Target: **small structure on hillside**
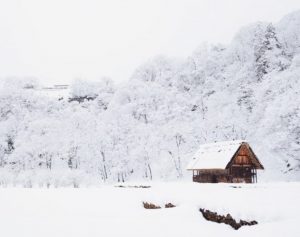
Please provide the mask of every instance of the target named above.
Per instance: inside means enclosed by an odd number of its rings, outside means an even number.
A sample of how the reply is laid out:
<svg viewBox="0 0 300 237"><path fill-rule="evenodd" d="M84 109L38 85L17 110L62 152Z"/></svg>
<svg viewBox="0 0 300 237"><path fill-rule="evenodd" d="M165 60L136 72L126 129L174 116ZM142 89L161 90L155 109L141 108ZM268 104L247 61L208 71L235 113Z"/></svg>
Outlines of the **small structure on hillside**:
<svg viewBox="0 0 300 237"><path fill-rule="evenodd" d="M253 183L257 182L257 169L264 169L264 168L251 148L246 141L228 141L224 142L219 142L201 145L199 149L186 169L193 171L193 182L212 183L224 182L227 183Z"/></svg>

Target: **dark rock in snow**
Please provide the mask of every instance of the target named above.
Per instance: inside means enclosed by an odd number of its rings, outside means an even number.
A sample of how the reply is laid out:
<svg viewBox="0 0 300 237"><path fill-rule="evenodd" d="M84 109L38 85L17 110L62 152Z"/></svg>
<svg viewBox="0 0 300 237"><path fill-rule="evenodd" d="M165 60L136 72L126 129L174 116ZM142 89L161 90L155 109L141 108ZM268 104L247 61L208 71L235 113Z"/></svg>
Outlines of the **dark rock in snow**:
<svg viewBox="0 0 300 237"><path fill-rule="evenodd" d="M203 216L206 220L218 223L223 223L229 225L234 229L237 230L241 227L246 225L249 226L258 224L258 222L254 220L253 221L249 221L241 220L238 222L229 214L225 215L227 216L221 215L219 215L215 212L209 211L211 210L206 210L202 208L201 207L199 211L201 212Z"/></svg>
<svg viewBox="0 0 300 237"><path fill-rule="evenodd" d="M152 203L144 202L143 201L143 205L145 209L160 209L161 207Z"/></svg>
<svg viewBox="0 0 300 237"><path fill-rule="evenodd" d="M173 208L177 206L171 203L167 203L166 205L165 203L165 208Z"/></svg>

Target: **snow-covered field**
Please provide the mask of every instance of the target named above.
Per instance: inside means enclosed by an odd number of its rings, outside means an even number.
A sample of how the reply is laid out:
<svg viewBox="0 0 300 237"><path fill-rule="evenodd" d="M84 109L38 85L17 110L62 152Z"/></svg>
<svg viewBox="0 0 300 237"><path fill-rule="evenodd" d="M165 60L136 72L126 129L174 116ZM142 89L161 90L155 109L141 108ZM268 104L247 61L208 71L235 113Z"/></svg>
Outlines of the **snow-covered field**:
<svg viewBox="0 0 300 237"><path fill-rule="evenodd" d="M112 185L95 188L87 188L73 189L69 188L53 189L30 189L8 188L0 189L0 236L8 237L12 236L35 237L83 236L87 237L102 236L186 236L191 237L208 236L281 236L296 237L300 236L300 183L264 183L247 185L223 184L201 184L186 182L179 182L175 183L151 183L151 188L146 189L136 188L119 188ZM199 208L206 208L221 214L229 213L235 218L240 218L246 220L257 220L259 225L242 227L236 231L229 226L206 221L199 212ZM143 200L163 206L170 201L178 206L170 209L145 210L142 205Z"/></svg>

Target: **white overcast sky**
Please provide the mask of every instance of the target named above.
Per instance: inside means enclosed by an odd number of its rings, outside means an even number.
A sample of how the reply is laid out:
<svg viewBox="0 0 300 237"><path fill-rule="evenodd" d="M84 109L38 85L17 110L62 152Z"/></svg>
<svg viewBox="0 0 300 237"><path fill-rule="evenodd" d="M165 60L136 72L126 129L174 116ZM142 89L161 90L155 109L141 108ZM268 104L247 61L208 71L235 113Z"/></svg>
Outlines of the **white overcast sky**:
<svg viewBox="0 0 300 237"><path fill-rule="evenodd" d="M288 13L300 9L300 0L105 0L0 0L0 77L14 76L23 77L33 76L38 78L45 83L68 83L73 79L78 77L93 80L107 75L118 82L127 80L135 68L153 56L162 54L170 56L181 57L187 56L203 42L220 43L228 43L240 27L256 21L268 21L277 22Z"/></svg>

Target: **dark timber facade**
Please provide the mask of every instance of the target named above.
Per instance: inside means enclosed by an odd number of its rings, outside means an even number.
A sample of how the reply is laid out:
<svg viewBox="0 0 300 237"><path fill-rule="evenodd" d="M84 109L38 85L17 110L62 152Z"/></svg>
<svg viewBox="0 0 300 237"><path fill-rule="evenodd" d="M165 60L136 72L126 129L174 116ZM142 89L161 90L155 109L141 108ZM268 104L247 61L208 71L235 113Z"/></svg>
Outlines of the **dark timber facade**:
<svg viewBox="0 0 300 237"><path fill-rule="evenodd" d="M220 182L229 183L257 183L257 169L264 169L263 165L260 162L252 150L248 143L243 142L239 147L230 160L224 169L216 168L217 169L212 168L206 169L191 169L193 172L193 182L210 183L216 183Z"/></svg>

